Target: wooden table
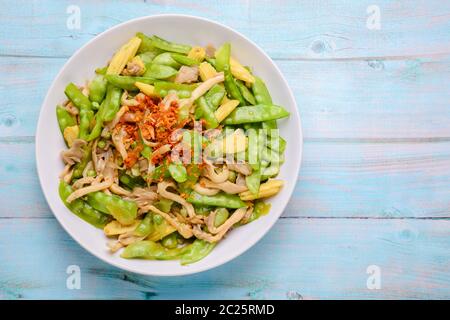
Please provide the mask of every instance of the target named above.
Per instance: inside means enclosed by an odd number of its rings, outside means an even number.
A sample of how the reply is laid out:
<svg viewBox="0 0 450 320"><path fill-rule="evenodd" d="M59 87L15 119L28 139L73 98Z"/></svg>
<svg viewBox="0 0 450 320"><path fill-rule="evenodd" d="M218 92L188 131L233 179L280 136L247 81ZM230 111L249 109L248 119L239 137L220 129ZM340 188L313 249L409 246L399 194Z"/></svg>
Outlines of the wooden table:
<svg viewBox="0 0 450 320"><path fill-rule="evenodd" d="M210 299L324 299L335 298L384 299L450 299L450 2L437 0L421 1L223 1L31 1L18 0L0 2L0 299L63 298ZM139 276L109 266L85 251L62 229L47 206L39 185L35 167L34 138L38 113L46 91L58 71L75 50L99 33L119 23L135 17L161 13L183 13L206 17L227 24L252 39L270 55L285 74L298 102L303 124L305 138L303 163L295 192L283 216L263 240L237 259L211 271L186 277L164 278ZM67 267L75 264L81 268L81 290L66 288ZM80 30L70 18L78 9L81 15Z"/></svg>

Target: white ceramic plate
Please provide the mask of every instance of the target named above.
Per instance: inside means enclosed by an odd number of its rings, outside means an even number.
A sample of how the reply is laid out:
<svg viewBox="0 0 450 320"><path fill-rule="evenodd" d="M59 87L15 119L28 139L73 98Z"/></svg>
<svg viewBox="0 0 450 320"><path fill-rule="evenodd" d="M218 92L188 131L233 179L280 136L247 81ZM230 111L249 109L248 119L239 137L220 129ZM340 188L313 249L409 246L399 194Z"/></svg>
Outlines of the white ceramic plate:
<svg viewBox="0 0 450 320"><path fill-rule="evenodd" d="M225 263L240 255L261 239L277 220L285 208L295 186L301 162L302 142L302 134L300 120L295 100L287 83L280 71L271 59L255 44L241 34L223 25L206 19L183 15L156 15L132 20L113 27L94 38L81 48L68 60L51 85L41 109L36 134L36 154L37 168L42 189L49 205L55 216L67 232L82 246L91 253L104 261L122 269L146 275L171 276L190 274L207 270ZM281 135L287 140L286 159L278 178L285 180L285 186L278 195L270 199L272 208L269 214L249 224L231 231L205 259L187 266L181 266L178 261L125 260L117 254L111 254L106 247L107 240L102 230L96 229L73 214L64 206L58 195L59 174L64 167L59 155L65 146L59 130L55 114L55 106L65 100L64 89L69 82L80 84L93 77L95 68L104 66L118 48L138 32L157 35L169 40L192 45L206 45L210 43L217 47L226 42L232 43L232 54L245 65L251 66L254 73L265 80L275 103L284 106L291 114L290 118L279 121Z"/></svg>

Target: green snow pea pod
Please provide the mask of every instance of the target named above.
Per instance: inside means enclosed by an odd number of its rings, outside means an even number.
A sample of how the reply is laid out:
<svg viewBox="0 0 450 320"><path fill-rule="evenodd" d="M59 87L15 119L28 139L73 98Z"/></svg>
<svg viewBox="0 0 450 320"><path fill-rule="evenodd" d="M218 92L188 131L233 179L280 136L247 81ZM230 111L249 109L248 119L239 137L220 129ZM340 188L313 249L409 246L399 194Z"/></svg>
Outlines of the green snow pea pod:
<svg viewBox="0 0 450 320"><path fill-rule="evenodd" d="M193 59L181 54L173 53L171 55L174 60L178 63L182 65L190 66L199 65L199 63L197 60Z"/></svg>
<svg viewBox="0 0 450 320"><path fill-rule="evenodd" d="M216 59L215 60L215 67L217 71L224 71L228 69L230 69L230 62L231 48L231 44L229 43L225 43L216 51L215 55Z"/></svg>
<svg viewBox="0 0 450 320"><path fill-rule="evenodd" d="M134 231L133 234L140 237L145 237L149 235L153 230L154 229L153 222L153 218L151 213L147 213L143 220L141 221Z"/></svg>
<svg viewBox="0 0 450 320"><path fill-rule="evenodd" d="M157 55L159 54L159 50L157 51L149 51L138 54L138 56L144 64L145 65L152 63L152 62Z"/></svg>
<svg viewBox="0 0 450 320"><path fill-rule="evenodd" d="M210 104L213 108L215 110L218 108L222 100L226 93L225 89L223 86L216 84L205 94L205 98Z"/></svg>
<svg viewBox="0 0 450 320"><path fill-rule="evenodd" d="M130 91L135 91L139 90L135 85L136 82L141 82L147 84L153 84L156 80L150 77L142 77L124 76L109 74L105 76L105 77L109 83L118 88L119 88Z"/></svg>
<svg viewBox="0 0 450 320"><path fill-rule="evenodd" d="M195 84L180 84L171 82L163 81L156 81L154 84L154 93L159 96L162 97L166 95L169 91L176 91L177 93L182 92L189 92L189 96L190 98L190 93L198 86ZM161 93L165 90L165 94Z"/></svg>
<svg viewBox="0 0 450 320"><path fill-rule="evenodd" d="M176 75L178 71L175 69L171 67L165 65L161 65L153 63L148 67L148 68L144 75L144 77L156 79L166 79Z"/></svg>
<svg viewBox="0 0 450 320"><path fill-rule="evenodd" d="M193 204L194 208L196 213L200 215L208 215L214 208L209 206L199 205Z"/></svg>
<svg viewBox="0 0 450 320"><path fill-rule="evenodd" d="M254 170L258 170L259 168L259 146L258 131L250 127L247 131L248 141L247 156L247 160L249 164L252 168Z"/></svg>
<svg viewBox="0 0 450 320"><path fill-rule="evenodd" d="M171 249L177 248L178 244L178 237L176 232L174 232L164 237L161 241L162 246L166 248Z"/></svg>
<svg viewBox="0 0 450 320"><path fill-rule="evenodd" d="M255 81L252 85L252 90L257 104L262 104L269 105L273 104L271 96L264 81L260 78L259 77L255 77ZM276 129L277 125L276 121L272 120L265 122L261 125L265 129Z"/></svg>
<svg viewBox="0 0 450 320"><path fill-rule="evenodd" d="M242 81L236 80L236 83L245 101L246 101L252 105L256 105L256 99L247 87Z"/></svg>
<svg viewBox="0 0 450 320"><path fill-rule="evenodd" d="M103 100L106 94L107 85L107 81L103 75L99 74L94 77L94 78L89 84L88 89L89 87L89 98L92 102L96 102L100 104Z"/></svg>
<svg viewBox="0 0 450 320"><path fill-rule="evenodd" d="M194 204L210 206L229 208L240 208L245 206L245 204L238 195L228 194L221 192L217 194L212 196L208 196L202 195L194 191L188 196L187 201Z"/></svg>
<svg viewBox="0 0 450 320"><path fill-rule="evenodd" d="M141 43L139 48L137 52L137 54L146 53L150 52L156 55L162 52L163 51L159 49L154 46L153 47L152 38L147 36L144 34L140 32L139 32L135 34L137 35L136 36L141 39Z"/></svg>
<svg viewBox="0 0 450 320"><path fill-rule="evenodd" d="M88 110L82 109L79 113L80 120L79 131L79 138L85 140L87 140L89 136L90 124L94 117L94 113L92 110Z"/></svg>
<svg viewBox="0 0 450 320"><path fill-rule="evenodd" d="M179 69L181 66L182 65L175 60L170 52L164 52L155 57L152 62L154 64L169 66L175 69Z"/></svg>
<svg viewBox="0 0 450 320"><path fill-rule="evenodd" d="M147 159L147 160L151 160L152 150L153 149L149 146L145 145L144 146L141 152L141 155Z"/></svg>
<svg viewBox="0 0 450 320"><path fill-rule="evenodd" d="M205 120L206 127L207 129L216 128L218 127L219 123L216 118L214 113L214 109L204 96L201 96L197 101L197 108L199 108L203 119Z"/></svg>
<svg viewBox="0 0 450 320"><path fill-rule="evenodd" d="M254 209L250 217L246 222L247 223L249 223L255 220L264 215L268 214L270 211L271 205L270 203L266 203L262 201L256 201L254 207Z"/></svg>
<svg viewBox="0 0 450 320"><path fill-rule="evenodd" d="M191 264L200 260L207 256L213 249L217 243L210 243L200 239L196 239L193 243L185 247L183 251L183 255L181 256L180 263L183 265Z"/></svg>
<svg viewBox="0 0 450 320"><path fill-rule="evenodd" d="M116 195L109 195L103 192L99 191L97 192L89 193L87 196L87 203L95 209L104 213L110 214L123 225L128 225L134 222L137 216L137 205L134 201L130 201L124 200L120 197Z"/></svg>
<svg viewBox="0 0 450 320"><path fill-rule="evenodd" d="M184 182L186 181L188 177L186 169L182 164L171 163L168 168L170 174L174 180L180 183Z"/></svg>
<svg viewBox="0 0 450 320"><path fill-rule="evenodd" d="M66 95L76 107L80 110L84 109L85 110L91 110L92 106L90 101L88 97L86 97L76 85L72 83L70 83L66 86L65 91Z"/></svg>
<svg viewBox="0 0 450 320"><path fill-rule="evenodd" d="M170 260L177 259L183 252L183 248L179 248L169 249L164 247L160 244L152 241L146 240L142 241L139 241L131 244L125 248L121 255L121 257L129 259L136 258L152 260Z"/></svg>
<svg viewBox="0 0 450 320"><path fill-rule="evenodd" d="M76 121L68 111L63 107L58 105L56 108L56 112L58 124L60 129L61 133L64 133L64 129L71 126L75 126L77 124Z"/></svg>
<svg viewBox="0 0 450 320"><path fill-rule="evenodd" d="M83 155L80 162L77 163L74 167L72 178L81 178L84 170L89 162L91 161L92 157L92 144L90 143L84 147L83 151Z"/></svg>
<svg viewBox="0 0 450 320"><path fill-rule="evenodd" d="M135 177L133 177L125 173L121 173L119 176L119 180L121 184L132 190L133 189L136 187L144 187L146 186L146 182L145 181L141 176Z"/></svg>
<svg viewBox="0 0 450 320"><path fill-rule="evenodd" d="M162 211L166 213L170 212L173 202L174 201L164 198L160 198L155 204L156 207Z"/></svg>
<svg viewBox="0 0 450 320"><path fill-rule="evenodd" d="M153 46L165 51L173 52L177 53L188 54L191 49L191 46L187 45L170 42L159 37L155 35L151 38L152 40L152 44Z"/></svg>
<svg viewBox="0 0 450 320"><path fill-rule="evenodd" d="M229 125L248 123L261 122L270 120L274 120L287 117L289 116L289 112L282 107L274 105L257 105L255 106L245 106L237 108L223 121L224 124Z"/></svg>
<svg viewBox="0 0 450 320"><path fill-rule="evenodd" d="M88 204L80 198L74 200L70 203L67 202L67 199L73 191L72 187L61 179L59 186L59 195L61 199L67 208L76 215L87 222L94 226L98 228L102 228L111 220L110 217L93 208Z"/></svg>
<svg viewBox="0 0 450 320"><path fill-rule="evenodd" d="M225 208L218 208L216 212L215 220L214 221L214 225L215 227L219 227L221 225L228 219L229 215L229 211Z"/></svg>
<svg viewBox="0 0 450 320"><path fill-rule="evenodd" d="M100 68L96 68L95 71L96 74L101 75L105 75L108 68L108 66L107 66Z"/></svg>
<svg viewBox="0 0 450 320"><path fill-rule="evenodd" d="M254 171L250 175L245 178L246 183L248 190L254 194L256 194L259 192L261 177L261 173L259 169L257 170L252 170Z"/></svg>
<svg viewBox="0 0 450 320"><path fill-rule="evenodd" d="M241 105L245 105L245 101L237 85L235 80L232 75L230 70L226 70L224 73L225 79L224 81L225 87L230 97L239 101Z"/></svg>
<svg viewBox="0 0 450 320"><path fill-rule="evenodd" d="M112 85L108 85L107 92L105 100L104 110L101 117L104 122L107 122L113 120L116 114L120 108L121 103L122 89Z"/></svg>
<svg viewBox="0 0 450 320"><path fill-rule="evenodd" d="M168 170L168 165L164 163L155 168L155 169L153 172L152 179L157 180L158 180L162 178L167 178L171 177L171 176Z"/></svg>

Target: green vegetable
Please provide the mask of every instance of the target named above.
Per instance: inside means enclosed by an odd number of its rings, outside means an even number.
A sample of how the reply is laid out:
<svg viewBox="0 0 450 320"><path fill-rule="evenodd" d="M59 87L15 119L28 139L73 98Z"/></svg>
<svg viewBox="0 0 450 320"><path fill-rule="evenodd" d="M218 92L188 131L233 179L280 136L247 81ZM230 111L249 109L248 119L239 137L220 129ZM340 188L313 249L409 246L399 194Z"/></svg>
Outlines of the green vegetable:
<svg viewBox="0 0 450 320"><path fill-rule="evenodd" d="M118 88L119 88L130 91L135 91L139 90L135 85L136 82L141 82L147 84L152 84L156 81L154 78L145 76L143 77L123 76L110 74L105 76L105 77L109 83Z"/></svg>
<svg viewBox="0 0 450 320"><path fill-rule="evenodd" d="M228 219L229 215L229 211L225 208L218 208L216 212L215 220L214 221L214 225L215 227L219 227L221 225Z"/></svg>
<svg viewBox="0 0 450 320"><path fill-rule="evenodd" d="M151 213L147 213L143 220L141 221L134 231L133 234L140 237L146 237L152 232L154 228L153 223L153 218Z"/></svg>
<svg viewBox="0 0 450 320"><path fill-rule="evenodd" d="M71 83L70 83L66 86L65 91L66 95L76 107L80 110L91 110L92 108L91 101L90 103L89 98L85 96L75 84Z"/></svg>
<svg viewBox="0 0 450 320"><path fill-rule="evenodd" d="M156 225L160 225L165 221L163 217L162 216L158 214L154 214L153 217L153 221Z"/></svg>
<svg viewBox="0 0 450 320"><path fill-rule="evenodd" d="M214 109L204 96L201 96L197 101L197 108L199 108L206 125L206 128L209 129L218 127L219 124L214 114Z"/></svg>
<svg viewBox="0 0 450 320"><path fill-rule="evenodd" d="M86 168L87 164L91 161L92 157L92 144L90 143L83 148L83 155L80 162L77 163L74 167L72 178L73 178L77 179L82 177L84 169Z"/></svg>
<svg viewBox="0 0 450 320"><path fill-rule="evenodd" d="M246 179L246 184L250 192L251 192L254 194L258 194L260 185L261 177L261 173L259 169L257 170L253 170L252 174L248 176L246 176L245 181Z"/></svg>
<svg viewBox="0 0 450 320"><path fill-rule="evenodd" d="M99 211L93 208L88 204L80 198L74 200L70 203L67 202L67 199L73 191L72 187L61 179L59 186L59 195L66 207L76 215L87 222L94 226L98 228L103 228L110 220L109 216L105 215Z"/></svg>
<svg viewBox="0 0 450 320"><path fill-rule="evenodd" d="M89 87L89 99L93 102L100 104L103 100L106 94L107 86L107 81L103 75L99 74L94 77L94 78L89 84L88 89Z"/></svg>
<svg viewBox="0 0 450 320"><path fill-rule="evenodd" d="M103 192L99 191L97 192L89 193L87 196L87 200L88 204L97 210L105 213L110 214L119 222L124 225L128 225L134 222L137 216L137 205L134 201L130 201L124 200L120 197L116 195L109 195Z"/></svg>
<svg viewBox="0 0 450 320"><path fill-rule="evenodd" d="M188 202L195 204L201 205L221 207L228 208L233 208L237 209L238 208L245 207L245 203L242 201L238 195L228 194L221 192L215 195L211 196L207 196L199 194L196 192L192 192L187 199Z"/></svg>
<svg viewBox="0 0 450 320"><path fill-rule="evenodd" d="M152 260L169 260L176 259L181 256L183 252L183 248L179 248L169 249L164 247L160 244L149 240L139 241L131 244L126 247L120 256L127 259L134 258L138 258Z"/></svg>
<svg viewBox="0 0 450 320"><path fill-rule="evenodd" d="M152 152L152 148L149 146L145 145L142 150L140 154L148 160L152 159L151 158Z"/></svg>
<svg viewBox="0 0 450 320"><path fill-rule="evenodd" d="M152 39L152 45L157 48L162 49L162 50L172 52L186 54L191 50L191 46L182 44L173 43L158 37L154 35L151 39Z"/></svg>
<svg viewBox="0 0 450 320"><path fill-rule="evenodd" d="M160 198L158 202L155 203L155 206L160 210L166 213L170 212L173 201L165 198Z"/></svg>
<svg viewBox="0 0 450 320"><path fill-rule="evenodd" d="M144 187L146 186L146 182L145 181L141 176L135 177L133 177L125 173L121 173L119 176L119 179L120 183L132 190L133 189L136 187Z"/></svg>
<svg viewBox="0 0 450 320"><path fill-rule="evenodd" d="M226 93L225 89L223 86L216 84L205 94L205 99L207 100L214 110L216 110L219 106Z"/></svg>
<svg viewBox="0 0 450 320"><path fill-rule="evenodd" d="M262 79L258 77L255 77L255 81L252 85L252 90L257 104L271 105L273 104L271 96L266 86L266 85ZM277 124L275 120L270 120L268 121L263 123L262 125L264 129L275 129L277 128Z"/></svg>
<svg viewBox="0 0 450 320"><path fill-rule="evenodd" d="M171 163L168 168L170 174L174 180L180 183L185 182L187 179L188 178L186 168L181 164Z"/></svg>
<svg viewBox="0 0 450 320"><path fill-rule="evenodd" d="M56 108L56 112L58 124L60 129L61 133L64 133L64 129L71 126L75 126L77 124L76 121L68 111L63 107L58 105Z"/></svg>
<svg viewBox="0 0 450 320"><path fill-rule="evenodd" d="M256 99L247 87L242 81L236 81L236 83L242 95L245 100L246 101L252 105L256 105Z"/></svg>
<svg viewBox="0 0 450 320"><path fill-rule="evenodd" d="M287 117L289 116L289 112L282 107L274 105L257 105L255 106L245 106L237 108L223 121L224 124L229 125L248 123L261 122L270 120L274 120Z"/></svg>
<svg viewBox="0 0 450 320"><path fill-rule="evenodd" d="M158 51L152 50L154 51L149 51L139 54L138 56L142 61L144 64L145 65L150 64L158 54L159 50L158 48Z"/></svg>
<svg viewBox="0 0 450 320"><path fill-rule="evenodd" d="M182 65L190 66L199 65L199 61L196 60L188 57L187 56L175 53L172 53L171 55L173 59L174 60L178 63Z"/></svg>
<svg viewBox="0 0 450 320"><path fill-rule="evenodd" d="M189 84L181 84L170 82L161 81L157 81L154 85L154 93L160 97L164 97L170 91L174 91L177 93L178 97L184 96L185 97L190 97L191 93L197 86L195 83L195 85Z"/></svg>
<svg viewBox="0 0 450 320"><path fill-rule="evenodd" d="M155 56L160 53L162 52L162 51L154 46L152 42L152 38L147 36L144 34L140 32L136 33L136 36L141 39L141 43L139 48L137 52L138 54L145 53L149 53L149 52L155 55Z"/></svg>
<svg viewBox="0 0 450 320"><path fill-rule="evenodd" d="M255 204L254 209L250 217L247 221L246 223L249 223L259 218L260 217L269 213L271 206L271 204L263 202L264 201L257 201Z"/></svg>
<svg viewBox="0 0 450 320"><path fill-rule="evenodd" d="M196 239L193 243L183 248L183 255L181 256L180 263L183 265L191 264L200 260L207 256L213 249L217 243L210 243L200 239Z"/></svg>
<svg viewBox="0 0 450 320"><path fill-rule="evenodd" d="M81 109L79 113L80 119L79 131L79 135L80 139L87 140L89 136L90 124L94 117L94 112L91 110Z"/></svg>
<svg viewBox="0 0 450 320"><path fill-rule="evenodd" d="M175 69L179 69L181 66L182 65L175 60L170 52L164 52L155 57L152 62L154 64L169 66Z"/></svg>
<svg viewBox="0 0 450 320"><path fill-rule="evenodd" d="M177 248L178 244L178 237L176 232L174 232L164 237L161 241L162 246L166 247L164 248L172 249Z"/></svg>
<svg viewBox="0 0 450 320"><path fill-rule="evenodd" d="M169 66L152 63L148 68L149 69L145 72L144 77L156 79L166 79L176 75L177 74L177 70Z"/></svg>

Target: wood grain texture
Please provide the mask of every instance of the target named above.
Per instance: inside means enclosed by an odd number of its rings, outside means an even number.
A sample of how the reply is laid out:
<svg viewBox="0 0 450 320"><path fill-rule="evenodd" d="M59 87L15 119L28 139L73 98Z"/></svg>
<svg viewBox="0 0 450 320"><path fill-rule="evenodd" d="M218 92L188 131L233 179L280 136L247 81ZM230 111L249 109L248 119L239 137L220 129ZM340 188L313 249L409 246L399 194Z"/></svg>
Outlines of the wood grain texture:
<svg viewBox="0 0 450 320"><path fill-rule="evenodd" d="M383 144L322 143L306 142L304 150L304 157L298 184L283 216L288 217L348 217L399 218L450 217L450 142L428 143L397 143ZM35 169L34 144L26 143L0 143L0 195L2 206L0 217L7 218L45 218L53 216L42 195Z"/></svg>
<svg viewBox="0 0 450 320"><path fill-rule="evenodd" d="M333 298L384 299L450 299L450 188L450 90L450 2L440 1L339 1L257 0L207 1L167 0L145 1L68 0L58 1L47 0L34 1L16 0L13 5L4 0L0 5L0 299L74 298L201 299L328 299ZM186 277L164 278L138 276L109 266L86 252L65 233L53 217L42 195L36 173L34 155L34 137L39 109L51 81L70 55L94 36L114 25L136 17L161 13L182 13L206 17L233 27L260 45L275 61L286 77L296 97L302 118L305 139L303 164L294 194L283 216L264 239L239 258L214 270ZM80 266L82 273L82 290L67 290L66 285L66 268L73 264ZM68 5L77 5L81 10L81 30L69 30L66 26ZM381 267L381 290L369 290L366 286L368 265ZM369 4L380 8L380 30L371 30L366 26Z"/></svg>
<svg viewBox="0 0 450 320"><path fill-rule="evenodd" d="M387 61L300 61L276 61L286 77L296 97L302 120L305 139L335 139L372 140L393 138L400 139L450 139L450 127L447 122L450 116L448 83L450 79L450 55L441 57ZM53 79L64 63L66 59L0 57L0 74L8 75L0 79L0 137L34 135L38 114L45 95Z"/></svg>
<svg viewBox="0 0 450 320"><path fill-rule="evenodd" d="M269 233L253 248L233 261L213 270L192 276L165 278L138 276L109 266L84 251L63 231L55 220L34 220L0 219L0 260L9 262L0 268L0 298L14 299L18 298L33 299L53 297L63 299L73 298L162 299L268 299L285 299L290 298L305 299L354 298L358 299L437 298L450 298L448 287L450 279L450 220L375 220L357 219L353 220L329 219L281 219ZM81 270L81 290L66 289L66 270L69 265L78 265ZM381 271L381 290L368 290L366 284L368 276L366 272L369 265L377 265Z"/></svg>
<svg viewBox="0 0 450 320"><path fill-rule="evenodd" d="M411 1L393 2L388 0L370 1L312 1L284 0L277 2L268 0L196 1L177 1L169 0L112 2L104 0L91 1L87 0L37 1L17 0L14 5L8 5L4 1L0 8L0 20L4 24L0 31L0 55L31 56L69 56L84 43L95 35L121 22L140 16L164 13L180 13L196 15L224 22L254 40L274 58L289 59L338 59L378 57L417 56L437 54L450 52L448 39L450 3L443 1ZM69 5L79 5L82 16L82 26L80 30L70 30L66 28L66 10ZM381 30L367 29L367 8L374 3L380 8Z"/></svg>

